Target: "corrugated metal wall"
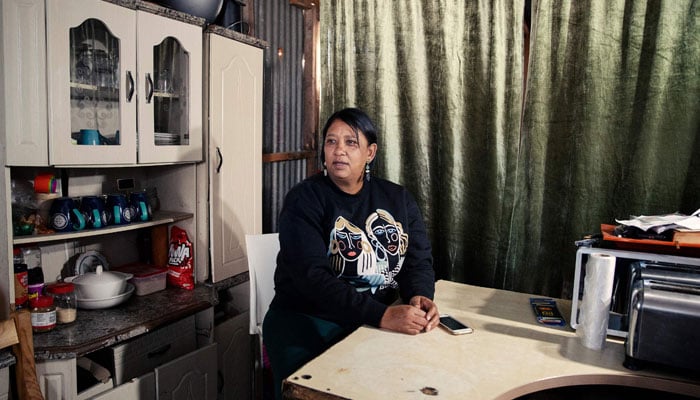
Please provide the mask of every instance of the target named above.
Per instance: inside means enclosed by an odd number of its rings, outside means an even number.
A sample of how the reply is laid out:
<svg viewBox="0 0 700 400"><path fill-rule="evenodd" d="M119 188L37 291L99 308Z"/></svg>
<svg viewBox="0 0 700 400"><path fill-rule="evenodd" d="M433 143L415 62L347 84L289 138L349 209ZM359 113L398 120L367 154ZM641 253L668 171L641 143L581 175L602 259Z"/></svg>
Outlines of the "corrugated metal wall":
<svg viewBox="0 0 700 400"><path fill-rule="evenodd" d="M263 153L295 152L303 150L302 120L303 116L302 80L304 48L304 23L302 10L289 4L289 0L255 0L255 35L271 44L265 52L265 78L263 140ZM306 162L302 160L265 163L263 169L263 232L277 232L278 224L278 216L281 209L284 196L293 185L306 177Z"/></svg>

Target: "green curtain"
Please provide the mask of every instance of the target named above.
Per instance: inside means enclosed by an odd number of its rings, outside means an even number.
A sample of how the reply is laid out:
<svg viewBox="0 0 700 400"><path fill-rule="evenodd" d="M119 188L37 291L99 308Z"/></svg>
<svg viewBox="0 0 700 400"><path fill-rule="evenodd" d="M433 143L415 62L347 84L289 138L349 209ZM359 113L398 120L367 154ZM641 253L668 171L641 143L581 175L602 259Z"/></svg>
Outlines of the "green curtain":
<svg viewBox="0 0 700 400"><path fill-rule="evenodd" d="M689 213L700 207L698 94L700 56L697 6L695 1L595 0L580 2L541 0L533 2L527 83L524 72L524 0L499 1L421 0L328 0L321 3L321 118L344 106L357 106L370 113L380 129L378 162L374 173L407 186L417 198L430 232L438 277L479 285L569 298L576 250L573 242L586 233L598 232L600 223L614 223L614 218L679 211Z"/></svg>

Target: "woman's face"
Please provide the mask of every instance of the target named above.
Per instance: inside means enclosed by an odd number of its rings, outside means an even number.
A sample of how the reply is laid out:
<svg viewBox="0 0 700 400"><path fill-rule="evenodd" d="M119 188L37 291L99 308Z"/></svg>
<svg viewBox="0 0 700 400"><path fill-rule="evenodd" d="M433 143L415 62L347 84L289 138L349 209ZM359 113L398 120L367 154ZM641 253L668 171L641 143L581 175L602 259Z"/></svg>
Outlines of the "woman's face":
<svg viewBox="0 0 700 400"><path fill-rule="evenodd" d="M361 189L363 176L366 163L372 161L376 154L376 142L370 145L362 132L356 135L352 128L341 120L335 120L328 128L324 144L324 164L332 181L342 190L351 194L357 193Z"/></svg>

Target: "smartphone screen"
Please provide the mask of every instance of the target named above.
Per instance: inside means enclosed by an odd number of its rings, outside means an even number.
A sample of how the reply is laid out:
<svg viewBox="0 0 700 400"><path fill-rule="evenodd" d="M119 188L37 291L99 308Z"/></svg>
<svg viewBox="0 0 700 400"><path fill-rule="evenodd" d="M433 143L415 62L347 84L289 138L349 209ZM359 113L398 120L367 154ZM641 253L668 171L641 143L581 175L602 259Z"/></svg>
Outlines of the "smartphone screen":
<svg viewBox="0 0 700 400"><path fill-rule="evenodd" d="M459 321L448 315L444 314L440 316L440 324L452 334L464 334L473 332L472 328L471 328Z"/></svg>

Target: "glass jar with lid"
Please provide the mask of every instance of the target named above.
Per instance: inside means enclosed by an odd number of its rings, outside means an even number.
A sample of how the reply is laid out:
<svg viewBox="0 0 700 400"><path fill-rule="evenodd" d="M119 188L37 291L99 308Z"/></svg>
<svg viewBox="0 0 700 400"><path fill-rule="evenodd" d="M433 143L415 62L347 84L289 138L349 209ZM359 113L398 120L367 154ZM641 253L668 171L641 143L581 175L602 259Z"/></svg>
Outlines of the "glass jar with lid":
<svg viewBox="0 0 700 400"><path fill-rule="evenodd" d="M75 321L77 314L77 298L75 292L75 288L73 283L65 282L57 282L47 286L46 291L49 294L53 297L56 308L57 322L60 324L67 324Z"/></svg>
<svg viewBox="0 0 700 400"><path fill-rule="evenodd" d="M34 333L48 332L56 327L56 308L53 303L53 297L49 296L39 296L30 300L30 313L32 329Z"/></svg>

